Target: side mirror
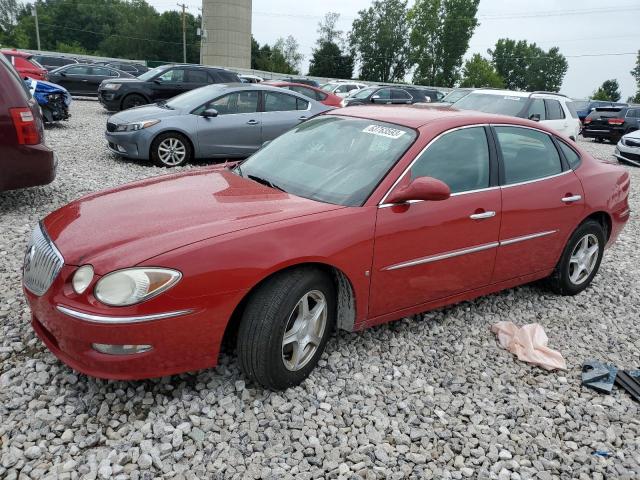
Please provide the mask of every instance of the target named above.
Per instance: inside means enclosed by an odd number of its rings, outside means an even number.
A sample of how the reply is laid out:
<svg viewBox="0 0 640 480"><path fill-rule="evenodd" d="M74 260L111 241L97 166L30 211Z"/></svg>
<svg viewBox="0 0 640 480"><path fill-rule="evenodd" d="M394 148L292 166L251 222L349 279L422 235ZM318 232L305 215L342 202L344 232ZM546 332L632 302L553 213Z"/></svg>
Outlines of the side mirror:
<svg viewBox="0 0 640 480"><path fill-rule="evenodd" d="M451 195L450 187L445 183L437 179L430 177L420 177L403 187L396 188L387 199L385 203L394 204L406 203L411 200L440 201L448 199Z"/></svg>
<svg viewBox="0 0 640 480"><path fill-rule="evenodd" d="M540 121L540 114L531 114L529 117L530 120L538 122Z"/></svg>
<svg viewBox="0 0 640 480"><path fill-rule="evenodd" d="M374 103L376 103L381 99L379 95L373 95L371 98L371 102Z"/></svg>
<svg viewBox="0 0 640 480"><path fill-rule="evenodd" d="M218 112L217 110L212 108L207 108L202 114L202 116L205 118L214 118L218 116Z"/></svg>
<svg viewBox="0 0 640 480"><path fill-rule="evenodd" d="M63 71L64 72L60 72L60 74L61 76L66 77L67 75L67 73Z"/></svg>

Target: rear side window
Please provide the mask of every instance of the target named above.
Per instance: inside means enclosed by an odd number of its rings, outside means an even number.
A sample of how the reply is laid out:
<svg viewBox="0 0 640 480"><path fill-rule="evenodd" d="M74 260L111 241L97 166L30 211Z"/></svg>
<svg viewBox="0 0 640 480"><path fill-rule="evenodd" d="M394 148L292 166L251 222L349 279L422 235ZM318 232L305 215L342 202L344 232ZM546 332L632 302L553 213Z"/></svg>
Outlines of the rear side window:
<svg viewBox="0 0 640 480"><path fill-rule="evenodd" d="M193 83L197 83L204 84L208 83L208 76L206 71L200 70L187 70L186 75L186 82Z"/></svg>
<svg viewBox="0 0 640 480"><path fill-rule="evenodd" d="M294 96L290 95L273 92L264 92L264 112L270 112L285 111L298 110L297 102L298 98Z"/></svg>
<svg viewBox="0 0 640 480"><path fill-rule="evenodd" d="M640 115L637 114L640 112L640 110L636 109L629 109L627 112L626 117L636 118Z"/></svg>
<svg viewBox="0 0 640 480"><path fill-rule="evenodd" d="M542 99L536 98L538 99L533 99L529 107L527 114L527 119L533 120L536 118L539 120L547 120L546 113L544 102Z"/></svg>
<svg viewBox="0 0 640 480"><path fill-rule="evenodd" d="M409 93L404 90L400 89L392 89L391 91L392 99L401 100L410 100L413 98L412 97Z"/></svg>
<svg viewBox="0 0 640 480"><path fill-rule="evenodd" d="M561 105L559 101L548 99L544 100L546 106L547 114L547 120L555 120L564 119L565 115Z"/></svg>
<svg viewBox="0 0 640 480"><path fill-rule="evenodd" d="M426 176L436 178L446 183L453 193L482 189L489 187L489 151L486 135L483 127L473 127L454 131L444 135L433 143L419 158L411 168L411 178L413 179Z"/></svg>
<svg viewBox="0 0 640 480"><path fill-rule="evenodd" d="M562 168L559 154L550 136L537 130L515 127L495 127L498 143L502 153L505 185L514 184L543 178L562 173Z"/></svg>
<svg viewBox="0 0 640 480"><path fill-rule="evenodd" d="M559 140L558 143L561 149L571 168L574 169L580 164L580 158L578 154L571 148L563 142Z"/></svg>
<svg viewBox="0 0 640 480"><path fill-rule="evenodd" d="M566 105L570 113L573 118L577 119L579 118L576 107L576 102L567 102Z"/></svg>

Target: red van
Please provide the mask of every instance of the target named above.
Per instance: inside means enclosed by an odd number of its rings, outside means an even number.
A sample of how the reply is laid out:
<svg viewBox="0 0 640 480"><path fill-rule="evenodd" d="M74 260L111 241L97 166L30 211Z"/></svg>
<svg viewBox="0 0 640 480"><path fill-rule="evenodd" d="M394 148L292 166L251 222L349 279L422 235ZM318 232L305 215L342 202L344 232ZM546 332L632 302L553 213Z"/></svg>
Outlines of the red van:
<svg viewBox="0 0 640 480"><path fill-rule="evenodd" d="M54 153L44 143L44 134L43 123L39 106L29 93L19 75L4 56L0 54L0 191L29 187L51 183L55 179L56 161Z"/></svg>
<svg viewBox="0 0 640 480"><path fill-rule="evenodd" d="M19 51L14 49L10 50L5 49L0 51L9 61L22 78L27 77L37 80L48 80L47 70L34 59L32 54Z"/></svg>

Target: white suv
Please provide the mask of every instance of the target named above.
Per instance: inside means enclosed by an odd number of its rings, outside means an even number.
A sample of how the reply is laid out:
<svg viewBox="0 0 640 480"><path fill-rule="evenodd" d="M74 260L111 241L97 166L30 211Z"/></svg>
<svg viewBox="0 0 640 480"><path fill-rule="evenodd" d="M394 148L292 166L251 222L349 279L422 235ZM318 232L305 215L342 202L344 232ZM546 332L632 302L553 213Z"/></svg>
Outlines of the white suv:
<svg viewBox="0 0 640 480"><path fill-rule="evenodd" d="M368 87L368 85L356 82L344 81L340 82L330 82L322 85L320 88L328 93L332 93L336 95L344 98L364 88Z"/></svg>
<svg viewBox="0 0 640 480"><path fill-rule="evenodd" d="M531 119L547 126L576 141L580 130L580 121L570 98L561 94L549 92L524 92L504 90L484 89L477 89L453 104L453 108L481 111L487 113L493 113Z"/></svg>

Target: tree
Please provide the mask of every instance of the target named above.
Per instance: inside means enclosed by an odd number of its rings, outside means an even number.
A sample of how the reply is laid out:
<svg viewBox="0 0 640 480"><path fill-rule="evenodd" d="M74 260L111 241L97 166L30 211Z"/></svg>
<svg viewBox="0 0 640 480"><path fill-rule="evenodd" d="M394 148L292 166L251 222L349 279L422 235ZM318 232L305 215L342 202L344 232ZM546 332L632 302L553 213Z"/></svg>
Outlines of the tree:
<svg viewBox="0 0 640 480"><path fill-rule="evenodd" d="M416 0L414 6L409 10L408 19L411 26L410 42L411 46L411 61L417 65L414 74L414 83L429 85L451 87L457 82L464 55L468 48L470 39L478 23L476 17L479 0Z"/></svg>
<svg viewBox="0 0 640 480"><path fill-rule="evenodd" d="M562 82L568 68L568 63L557 47L552 48L546 52L540 48L535 43L529 44L525 40L517 41L510 39L499 39L493 50L487 50L492 58L493 65L498 74L504 79L505 87L512 90L522 90L531 91L540 90L557 92L561 88Z"/></svg>
<svg viewBox="0 0 640 480"><path fill-rule="evenodd" d="M339 18L339 14L330 12L325 15L324 19L320 21L318 31L319 36L318 45L313 52L309 67L309 75L314 76L349 79L353 74L354 61L353 56L343 50L344 43L341 31L337 30L336 25Z"/></svg>
<svg viewBox="0 0 640 480"><path fill-rule="evenodd" d="M399 81L403 79L410 65L409 56L409 30L407 20L407 0L375 0L369 9L359 11L358 17L354 20L349 38L349 42L360 65L360 78L371 81L388 82Z"/></svg>
<svg viewBox="0 0 640 480"><path fill-rule="evenodd" d="M629 73L634 77L636 81L637 89L636 93L634 97L629 97L628 102L633 103L640 103L640 49L637 55L635 68Z"/></svg>
<svg viewBox="0 0 640 480"><path fill-rule="evenodd" d="M282 38L277 39L273 46L271 58L273 71L288 74L298 74L298 68L304 57L298 50L300 46L293 36L289 35L286 39Z"/></svg>
<svg viewBox="0 0 640 480"><path fill-rule="evenodd" d="M606 101L617 102L621 97L618 81L615 79L606 80L592 95L592 99L597 100L602 100Z"/></svg>
<svg viewBox="0 0 640 480"><path fill-rule="evenodd" d="M461 87L470 87L479 88L483 87L504 88L504 81L496 71L490 61L484 58L479 54L475 53L470 60L465 61L462 78Z"/></svg>

